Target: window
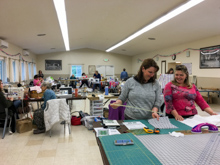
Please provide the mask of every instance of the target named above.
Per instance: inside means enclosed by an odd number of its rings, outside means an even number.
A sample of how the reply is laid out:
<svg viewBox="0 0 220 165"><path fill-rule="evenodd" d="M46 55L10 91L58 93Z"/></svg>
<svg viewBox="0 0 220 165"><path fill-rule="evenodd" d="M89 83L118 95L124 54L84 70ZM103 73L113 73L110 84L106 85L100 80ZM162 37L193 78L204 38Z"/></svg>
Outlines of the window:
<svg viewBox="0 0 220 165"><path fill-rule="evenodd" d="M3 77L3 60L0 60L0 78L2 81Z"/></svg>
<svg viewBox="0 0 220 165"><path fill-rule="evenodd" d="M13 66L12 70L13 68L13 82L16 82L16 62L15 59L12 63L12 68Z"/></svg>
<svg viewBox="0 0 220 165"><path fill-rule="evenodd" d="M33 76L32 75L31 63L28 63L29 76L29 79L32 79Z"/></svg>
<svg viewBox="0 0 220 165"><path fill-rule="evenodd" d="M33 64L33 67L34 75L36 75L36 64Z"/></svg>
<svg viewBox="0 0 220 165"><path fill-rule="evenodd" d="M0 58L0 78L3 82L7 82L7 75L6 77L7 73L5 59L1 57Z"/></svg>
<svg viewBox="0 0 220 165"><path fill-rule="evenodd" d="M22 73L21 80L22 81L24 81L26 79L26 75L25 72L26 74L25 69L25 65L23 61L21 65L22 72L20 73Z"/></svg>
<svg viewBox="0 0 220 165"><path fill-rule="evenodd" d="M71 75L74 74L76 78L77 77L81 77L82 75L82 65L72 65L71 68Z"/></svg>

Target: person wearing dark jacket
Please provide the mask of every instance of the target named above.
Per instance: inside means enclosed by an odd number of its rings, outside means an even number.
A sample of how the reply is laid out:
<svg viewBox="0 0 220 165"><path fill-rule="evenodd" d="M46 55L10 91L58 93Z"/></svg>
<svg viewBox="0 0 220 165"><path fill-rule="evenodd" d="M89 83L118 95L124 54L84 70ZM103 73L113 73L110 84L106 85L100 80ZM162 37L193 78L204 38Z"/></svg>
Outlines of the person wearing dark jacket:
<svg viewBox="0 0 220 165"><path fill-rule="evenodd" d="M17 109L19 105L20 107L21 101L19 100L17 100L13 102L13 97L12 97L8 99L5 96L3 92L3 84L1 79L0 81L0 118L3 118L4 119L6 115L5 112L5 108L8 108L8 115L12 116L12 120L11 129L12 132L15 132L15 118L13 117L16 112L16 107Z"/></svg>

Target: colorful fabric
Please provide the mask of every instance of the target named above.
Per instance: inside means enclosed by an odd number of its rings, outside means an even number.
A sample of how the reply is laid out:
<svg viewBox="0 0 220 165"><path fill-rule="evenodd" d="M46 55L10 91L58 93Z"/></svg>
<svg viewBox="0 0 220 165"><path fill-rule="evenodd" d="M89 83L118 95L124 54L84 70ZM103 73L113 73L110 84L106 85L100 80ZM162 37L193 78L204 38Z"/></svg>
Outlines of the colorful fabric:
<svg viewBox="0 0 220 165"><path fill-rule="evenodd" d="M164 90L164 99L166 107L166 113L170 115L172 110L176 110L177 111L179 115L184 116L194 115L198 113L197 112L194 102L196 102L199 107L203 110L209 106L203 98L195 85L193 85L190 89L186 87L177 86L171 83L170 81L165 87Z"/></svg>

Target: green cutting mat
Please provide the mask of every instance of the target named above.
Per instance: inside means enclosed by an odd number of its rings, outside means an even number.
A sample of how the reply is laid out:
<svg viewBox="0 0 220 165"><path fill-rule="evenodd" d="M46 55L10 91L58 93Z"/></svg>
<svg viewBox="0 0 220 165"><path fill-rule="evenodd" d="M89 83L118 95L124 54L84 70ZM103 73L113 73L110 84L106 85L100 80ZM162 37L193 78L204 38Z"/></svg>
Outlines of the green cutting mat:
<svg viewBox="0 0 220 165"><path fill-rule="evenodd" d="M115 135L107 136L103 136L99 137L109 162L109 164L114 165L145 165L143 164L152 165L161 165L161 162L144 146L134 135L130 133L126 133L126 134ZM134 145L120 146L118 146L114 145L114 141L117 140L122 140L124 139L131 139L134 141Z"/></svg>
<svg viewBox="0 0 220 165"><path fill-rule="evenodd" d="M169 129L160 129L160 134L169 134L169 132L178 131L186 130L190 130L193 128L191 127L186 125L180 122L175 120L176 119L169 119L171 123L177 127L179 128ZM153 126L149 124L148 120L124 120L124 122L130 122L139 121L146 125L148 128L153 129L155 128ZM143 131L138 130L134 131L136 130L132 131L129 131L135 134L136 135L155 135L154 133L152 134L148 134Z"/></svg>

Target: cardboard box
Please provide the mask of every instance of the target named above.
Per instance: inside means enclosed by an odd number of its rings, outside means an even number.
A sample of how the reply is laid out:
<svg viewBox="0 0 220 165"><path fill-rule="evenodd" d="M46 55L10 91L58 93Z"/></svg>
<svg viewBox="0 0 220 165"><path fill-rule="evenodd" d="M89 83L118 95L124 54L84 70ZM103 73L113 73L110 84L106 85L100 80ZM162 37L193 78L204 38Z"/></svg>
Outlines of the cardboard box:
<svg viewBox="0 0 220 165"><path fill-rule="evenodd" d="M16 129L18 133L22 133L27 132L32 130L32 119L28 118L24 118L26 119L20 119L16 121Z"/></svg>

